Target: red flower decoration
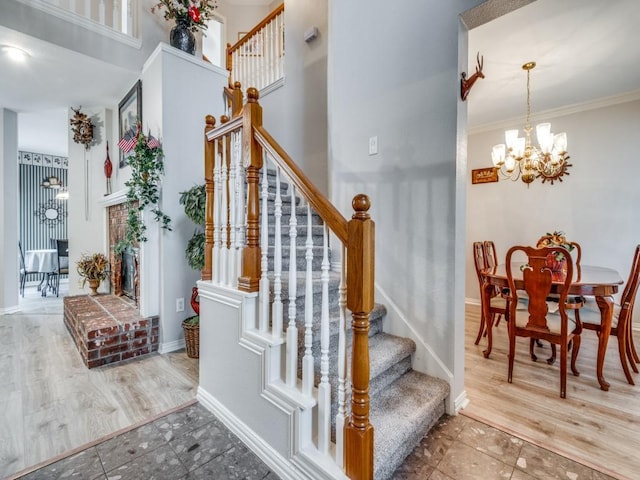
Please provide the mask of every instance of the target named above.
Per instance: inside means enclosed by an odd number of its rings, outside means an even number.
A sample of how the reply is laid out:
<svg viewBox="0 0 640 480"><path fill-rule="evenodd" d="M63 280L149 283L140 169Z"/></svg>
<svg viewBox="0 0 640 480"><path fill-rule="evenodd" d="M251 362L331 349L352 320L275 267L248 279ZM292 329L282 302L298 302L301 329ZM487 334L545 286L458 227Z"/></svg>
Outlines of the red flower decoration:
<svg viewBox="0 0 640 480"><path fill-rule="evenodd" d="M193 5L190 5L188 9L188 13L190 17L194 22L199 23L200 21L200 12L197 6Z"/></svg>

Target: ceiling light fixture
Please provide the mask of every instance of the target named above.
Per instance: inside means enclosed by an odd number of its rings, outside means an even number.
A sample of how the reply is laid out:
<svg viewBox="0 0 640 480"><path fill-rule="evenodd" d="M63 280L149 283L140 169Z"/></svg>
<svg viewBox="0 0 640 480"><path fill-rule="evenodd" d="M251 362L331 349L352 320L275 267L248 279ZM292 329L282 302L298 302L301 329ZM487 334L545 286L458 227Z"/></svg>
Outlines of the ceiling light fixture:
<svg viewBox="0 0 640 480"><path fill-rule="evenodd" d="M530 71L536 66L536 62L527 62L522 67L527 73L527 113L524 131L525 137L518 137L518 129L505 131L506 144L495 145L492 150L492 159L494 166L503 177L515 181L519 178L528 185L537 178L541 178L544 184L548 179L552 185L555 180L562 181L562 175L569 175L567 169L572 165L566 162L569 158L567 151L567 136L565 132L554 135L551 131L551 123L541 123L536 126L536 134L539 147L531 146L530 103Z"/></svg>
<svg viewBox="0 0 640 480"><path fill-rule="evenodd" d="M30 56L28 52L20 48L8 45L0 45L0 51L9 58L14 61L21 63L26 61Z"/></svg>

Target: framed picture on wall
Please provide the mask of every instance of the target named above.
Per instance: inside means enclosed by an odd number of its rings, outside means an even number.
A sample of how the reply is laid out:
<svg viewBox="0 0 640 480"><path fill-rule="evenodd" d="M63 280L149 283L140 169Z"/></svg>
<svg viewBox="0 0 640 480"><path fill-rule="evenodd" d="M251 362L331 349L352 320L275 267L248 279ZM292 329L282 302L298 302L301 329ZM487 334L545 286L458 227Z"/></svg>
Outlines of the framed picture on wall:
<svg viewBox="0 0 640 480"><path fill-rule="evenodd" d="M134 142L136 135L136 125L138 121L142 124L142 85L140 79L136 83L121 101L119 104L119 141L125 137L129 140ZM127 164L127 158L133 154L132 150L126 153L120 148L119 168L124 168Z"/></svg>

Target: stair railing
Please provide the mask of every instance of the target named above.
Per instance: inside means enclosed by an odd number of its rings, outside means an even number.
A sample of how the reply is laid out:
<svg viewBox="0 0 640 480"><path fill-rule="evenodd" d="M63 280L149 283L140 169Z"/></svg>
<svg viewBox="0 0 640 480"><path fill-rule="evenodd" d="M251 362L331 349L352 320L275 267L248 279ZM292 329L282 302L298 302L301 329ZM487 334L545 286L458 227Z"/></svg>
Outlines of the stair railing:
<svg viewBox="0 0 640 480"><path fill-rule="evenodd" d="M230 74L230 86L238 81L243 85L252 85L260 90L282 78L284 74L284 2L271 12L250 31L237 41L234 45L227 44L226 67Z"/></svg>
<svg viewBox="0 0 640 480"><path fill-rule="evenodd" d="M269 386L287 394L306 407L300 416L300 451L308 453L308 458L321 457L332 461L335 467L352 479L373 479L373 428L369 420L369 355L368 334L374 301L374 224L369 215L370 202L365 194L356 195L353 200L354 215L348 221L313 184L262 125L262 108L258 102L258 89L248 88L247 102L236 117L221 116L221 126L216 127L213 116L207 116L205 131L205 182L206 186L205 263L202 278L216 284L248 292L258 292L257 321L248 328L273 342L286 344L275 364L285 364L283 376L277 367L270 372ZM339 280L338 349L337 378L333 379L337 392L332 392L329 360L330 338L329 284ZM341 273L329 272L329 231L342 243ZM314 312L320 316L320 355L313 355ZM304 287L304 315L298 316L296 304L298 282ZM346 309L351 311L352 347L347 351ZM299 272L296 252L304 250L304 271ZM288 231L283 228L283 217L288 217ZM336 412L332 415L332 398L336 399ZM304 242L298 242L298 231L304 235ZM283 264L288 259L288 272L283 272ZM315 423L312 416L313 406L318 415ZM335 442L330 431L335 422ZM288 246L281 243L288 232ZM273 206L273 216L269 215L269 201ZM274 238L270 246L270 230ZM282 255L287 247L289 256ZM288 316L285 328L285 310Z"/></svg>

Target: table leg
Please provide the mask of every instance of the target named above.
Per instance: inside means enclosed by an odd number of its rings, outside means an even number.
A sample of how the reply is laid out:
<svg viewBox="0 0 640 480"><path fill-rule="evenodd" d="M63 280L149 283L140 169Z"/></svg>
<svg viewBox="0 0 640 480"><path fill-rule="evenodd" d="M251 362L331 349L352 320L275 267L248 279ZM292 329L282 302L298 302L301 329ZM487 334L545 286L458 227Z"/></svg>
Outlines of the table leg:
<svg viewBox="0 0 640 480"><path fill-rule="evenodd" d="M490 306L491 294L494 290L494 286L487 283L486 282L483 286L481 294L482 296L482 306L486 332L487 336L487 348L483 352L484 358L489 358L492 350L492 337L493 317L490 312Z"/></svg>
<svg viewBox="0 0 640 480"><path fill-rule="evenodd" d="M605 356L611 329L614 302L612 297L603 297L597 296L596 301L601 313L601 328L598 337L597 371L597 378L602 390L607 391L609 390L610 384L604 379L603 370Z"/></svg>

